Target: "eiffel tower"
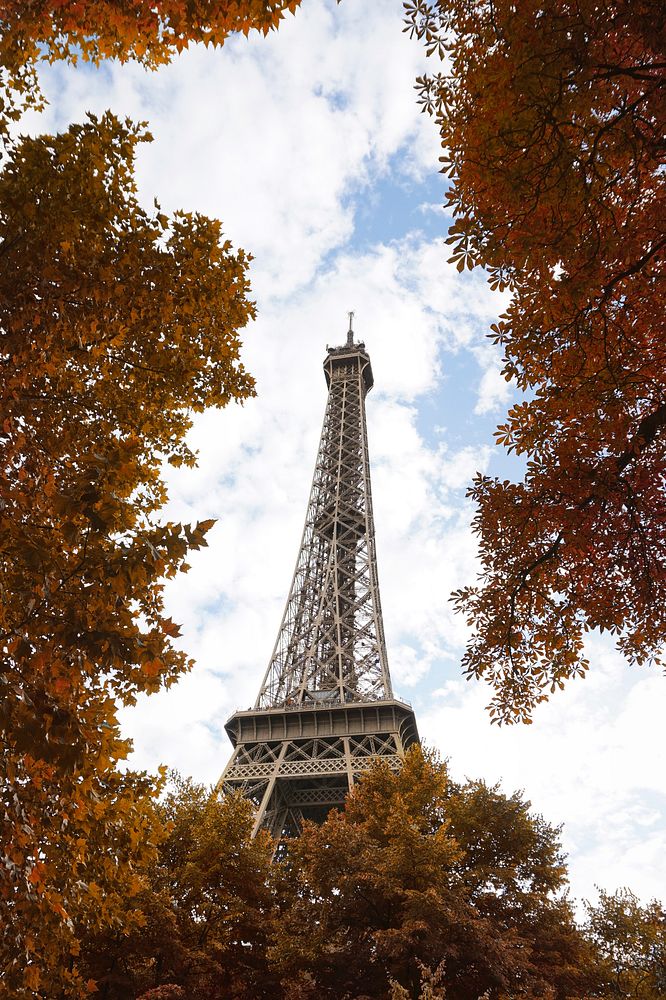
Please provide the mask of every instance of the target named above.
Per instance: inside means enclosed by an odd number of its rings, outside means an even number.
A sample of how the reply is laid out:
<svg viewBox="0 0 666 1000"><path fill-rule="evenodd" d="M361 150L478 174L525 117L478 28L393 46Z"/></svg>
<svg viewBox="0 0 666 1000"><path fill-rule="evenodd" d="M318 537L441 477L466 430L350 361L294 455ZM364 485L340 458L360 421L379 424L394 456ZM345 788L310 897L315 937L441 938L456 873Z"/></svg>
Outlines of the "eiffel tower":
<svg viewBox="0 0 666 1000"><path fill-rule="evenodd" d="M255 831L266 827L277 840L298 835L304 818L321 823L331 808L340 808L355 780L379 757L397 770L407 748L419 739L412 707L394 698L387 658L378 582L364 398L373 385L371 361L363 343L354 343L352 312L345 345L329 349L324 364L328 398L299 554L277 641L253 709L233 713L225 728L235 749L219 783L225 791L240 790L256 805Z"/></svg>

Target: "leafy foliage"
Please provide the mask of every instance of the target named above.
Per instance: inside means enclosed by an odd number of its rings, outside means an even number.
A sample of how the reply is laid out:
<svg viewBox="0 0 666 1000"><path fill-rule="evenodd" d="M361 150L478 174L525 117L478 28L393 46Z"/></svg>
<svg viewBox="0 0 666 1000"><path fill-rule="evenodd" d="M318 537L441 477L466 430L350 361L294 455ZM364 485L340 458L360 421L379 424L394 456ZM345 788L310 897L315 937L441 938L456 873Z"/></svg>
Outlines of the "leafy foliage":
<svg viewBox="0 0 666 1000"><path fill-rule="evenodd" d="M115 762L124 749L115 726L99 740L90 735L89 761L70 775L63 776L55 766L26 754L16 761L10 749L3 756L1 832L3 863L0 885L0 963L4 997L19 998L85 997L94 990L94 982L82 974L78 959L82 937L101 927L113 927L123 934L142 927L145 919L140 907L144 868L154 859L157 843L164 833L154 811L152 799L157 791L154 779L140 774L118 772Z"/></svg>
<svg viewBox="0 0 666 1000"><path fill-rule="evenodd" d="M41 987L77 997L82 987L76 970L77 928L132 925L132 901L141 887L132 873L149 859L161 834L150 803L154 788L145 776L117 773L116 763L128 755L128 743L119 738L115 705L172 683L189 665L174 643L179 628L163 613L163 580L187 569L186 553L203 545L211 520L192 527L159 521L157 513L167 497L160 472L162 460L193 465L194 458L185 441L191 411L251 396L254 384L239 362L238 331L254 313L247 296L247 258L222 239L220 224L200 216L147 214L136 201L132 171L136 144L149 138L143 130L108 114L56 136L20 140L0 177L0 396L3 422L0 431L0 688L1 780L0 785L0 842L8 860L0 869L0 974L19 997Z"/></svg>
<svg viewBox="0 0 666 1000"><path fill-rule="evenodd" d="M267 834L251 839L254 818L251 805L240 796L224 797L174 775L170 791L158 811L170 832L160 847L157 863L150 867L146 888L140 900L146 926L89 937L84 944L85 968L105 1000L121 1000L141 994L142 1000L174 1000L186 996L190 1000L226 1000L267 996L266 941L271 928L270 917L274 904L269 873L274 847Z"/></svg>
<svg viewBox="0 0 666 1000"><path fill-rule="evenodd" d="M161 0L157 3L146 0L53 0L0 0L0 128L13 118L19 117L26 103L40 106L43 100L38 86L36 69L39 61L63 59L74 62L81 58L97 63L103 59L136 60L151 69L165 63L193 42L221 45L232 31L247 34L253 29L264 34L277 27L287 12L294 13L301 0Z"/></svg>
<svg viewBox="0 0 666 1000"><path fill-rule="evenodd" d="M644 907L630 890L624 889L612 894L600 890L598 905L587 905L587 933L600 952L604 995L611 997L630 997L639 1000L649 1000L666 995L666 914L656 900Z"/></svg>
<svg viewBox="0 0 666 1000"><path fill-rule="evenodd" d="M660 0L623 0L538 3L530 0L410 0L406 5L408 28L445 61L441 72L418 81L423 108L434 114L441 131L443 170L453 181L447 199L454 216L449 240L458 269L480 265L487 269L492 286L511 289L511 303L492 333L505 352L504 374L526 394L497 432L499 443L527 459L527 472L519 484L478 476L470 492L478 507L474 527L481 541L482 583L459 591L454 600L476 629L463 662L469 676L486 676L497 688L491 714L501 721L528 720L534 706L567 680L588 670L582 642L589 629L609 630L631 662L657 661L666 636L666 499L666 335L661 288L664 276L666 172L664 168L666 12Z"/></svg>

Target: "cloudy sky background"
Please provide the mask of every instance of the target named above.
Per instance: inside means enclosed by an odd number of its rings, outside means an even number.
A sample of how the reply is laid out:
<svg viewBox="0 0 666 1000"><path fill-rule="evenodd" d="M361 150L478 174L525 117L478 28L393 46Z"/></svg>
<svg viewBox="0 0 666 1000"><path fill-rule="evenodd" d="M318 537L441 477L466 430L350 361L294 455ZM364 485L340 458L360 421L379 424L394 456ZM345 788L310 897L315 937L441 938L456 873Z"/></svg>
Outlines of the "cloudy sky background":
<svg viewBox="0 0 666 1000"><path fill-rule="evenodd" d="M208 783L217 780L231 751L223 726L232 710L252 704L275 640L297 552L327 391L321 367L326 345L343 342L348 308L356 311L355 329L371 353L375 377L368 414L381 589L391 669L396 691L414 704L422 738L448 758L454 778L482 777L510 793L518 787L552 823L562 823L574 896L593 898L595 884L611 890L625 884L645 898L666 898L666 798L664 794L664 731L666 680L656 672L626 666L608 642L594 636L589 643L592 672L538 709L531 727L496 729L484 711L489 691L463 680L459 669L467 629L447 603L451 590L475 578L475 547L465 489L475 471L515 476L520 470L493 446L492 432L514 396L499 374L499 358L484 335L504 303L489 292L481 273L460 275L446 262L444 196L436 128L415 106L414 77L425 68L421 48L402 32L401 0L303 0L303 8L269 39L234 39L221 50L193 49L155 74L134 67L51 68L42 75L51 106L23 123L25 131L52 131L105 108L149 123L155 142L141 150L137 173L141 197L148 206L156 196L165 210L199 211L222 219L227 237L253 254L252 279L259 319L246 331L244 361L257 380L258 398L242 406L198 417L191 438L200 455L198 470L170 470L170 519L219 518L207 550L193 556L191 572L169 586L168 606L197 665L176 687L123 713L124 726L135 744L134 764L152 769L162 762Z"/></svg>

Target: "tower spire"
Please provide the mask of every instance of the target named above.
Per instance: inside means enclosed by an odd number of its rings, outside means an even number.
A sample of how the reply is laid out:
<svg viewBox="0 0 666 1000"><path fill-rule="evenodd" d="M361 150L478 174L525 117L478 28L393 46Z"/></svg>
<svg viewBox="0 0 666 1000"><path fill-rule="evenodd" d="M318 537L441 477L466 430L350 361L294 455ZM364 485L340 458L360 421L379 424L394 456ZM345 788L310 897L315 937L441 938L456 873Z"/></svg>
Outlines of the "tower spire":
<svg viewBox="0 0 666 1000"><path fill-rule="evenodd" d="M353 344L352 311L345 345L329 349L324 364L328 398L298 558L275 646L253 710L235 713L225 726L235 749L219 783L226 789L240 788L254 802L257 812L256 827L265 826L278 838L297 834L303 818L322 820L331 807L340 806L356 777L379 755L397 769L407 746L419 739L412 708L394 699L388 664L379 591L364 399L374 384L371 363L363 343Z"/></svg>

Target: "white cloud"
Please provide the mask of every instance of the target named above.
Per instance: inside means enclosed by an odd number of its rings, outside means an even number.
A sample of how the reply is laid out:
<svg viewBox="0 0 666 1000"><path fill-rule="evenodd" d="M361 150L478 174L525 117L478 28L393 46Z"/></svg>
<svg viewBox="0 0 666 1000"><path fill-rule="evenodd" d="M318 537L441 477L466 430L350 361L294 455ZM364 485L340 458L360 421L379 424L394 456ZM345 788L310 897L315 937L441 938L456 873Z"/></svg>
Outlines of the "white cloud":
<svg viewBox="0 0 666 1000"><path fill-rule="evenodd" d="M437 215L448 217L449 213L447 211L446 207L438 202L423 202L418 206L418 210L423 214L426 215L431 213Z"/></svg>
<svg viewBox="0 0 666 1000"><path fill-rule="evenodd" d="M660 724L666 710L666 692L662 678L640 669L635 677L627 677L627 665L605 640L595 639L588 644L592 668L586 680L573 682L536 711L532 727L492 727L483 708L490 695L481 686L452 681L439 692L439 704L419 713L421 735L451 758L452 773L456 778L484 776L489 782L501 781L505 790L523 789L535 808L556 825L565 820L563 840L571 856L571 874L576 896L594 898L595 883L611 889L627 884L646 898L666 895L666 874L657 859L666 849L664 775L666 760Z"/></svg>
<svg viewBox="0 0 666 1000"><path fill-rule="evenodd" d="M507 382L501 372L501 363L499 355L489 360L488 366L484 370L479 387L478 396L475 412L479 414L484 414L498 410L503 410L512 398L513 390L511 384Z"/></svg>

